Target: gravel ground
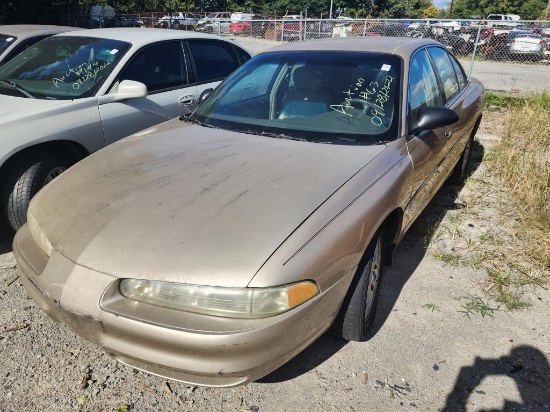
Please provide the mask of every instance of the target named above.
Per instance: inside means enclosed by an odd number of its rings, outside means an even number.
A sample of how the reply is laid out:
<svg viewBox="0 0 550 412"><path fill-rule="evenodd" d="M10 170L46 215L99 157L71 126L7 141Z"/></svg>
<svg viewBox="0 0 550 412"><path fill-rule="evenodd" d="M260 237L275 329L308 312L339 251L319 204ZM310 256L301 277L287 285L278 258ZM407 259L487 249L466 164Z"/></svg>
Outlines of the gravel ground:
<svg viewBox="0 0 550 412"><path fill-rule="evenodd" d="M457 218L457 204L478 190L468 183L465 187L444 186L397 250L395 265L387 269L382 287L379 309L371 338L365 343L345 343L330 336L323 336L297 357L259 382L235 388L221 389L194 387L143 373L117 363L96 347L76 336L66 326L52 322L27 296L19 281L7 231L0 227L0 352L2 356L0 372L0 411L128 411L167 410L214 411L498 411L550 411L550 291L541 289L525 293L533 307L520 311L506 312L484 295L486 272L465 266L450 266L433 257L433 249L467 251L456 231L474 236L482 232L499 213L499 196L486 195L477 210ZM496 139L490 123L484 122L475 150L475 156L479 163L485 149ZM473 297L481 298L488 307L484 316L468 305L475 301ZM434 221L439 234L429 245L423 236L426 227L434 228ZM470 181L484 179L483 164L477 166Z"/></svg>

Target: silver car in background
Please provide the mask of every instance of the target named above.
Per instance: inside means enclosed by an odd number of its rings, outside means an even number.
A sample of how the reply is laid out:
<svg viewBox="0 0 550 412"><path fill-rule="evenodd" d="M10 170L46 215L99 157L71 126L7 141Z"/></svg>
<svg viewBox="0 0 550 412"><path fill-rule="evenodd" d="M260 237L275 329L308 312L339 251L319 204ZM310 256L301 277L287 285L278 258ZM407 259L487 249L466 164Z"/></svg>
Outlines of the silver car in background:
<svg viewBox="0 0 550 412"><path fill-rule="evenodd" d="M69 31L83 30L79 28L66 26L44 25L0 25L0 66L6 63L25 50L42 40L53 35Z"/></svg>
<svg viewBox="0 0 550 412"><path fill-rule="evenodd" d="M192 112L197 106L201 93L215 87L229 74L250 58L250 53L230 40L210 35L176 30L132 28L89 29L50 37L31 47L0 68L0 219L5 218L14 231L25 223L29 201L37 191L77 161L105 146L142 129Z"/></svg>
<svg viewBox="0 0 550 412"><path fill-rule="evenodd" d="M537 60L543 58L545 49L546 49L545 43L541 35L529 32L530 31L518 31L512 30L507 35L506 42L507 50L510 56L526 56L531 57Z"/></svg>

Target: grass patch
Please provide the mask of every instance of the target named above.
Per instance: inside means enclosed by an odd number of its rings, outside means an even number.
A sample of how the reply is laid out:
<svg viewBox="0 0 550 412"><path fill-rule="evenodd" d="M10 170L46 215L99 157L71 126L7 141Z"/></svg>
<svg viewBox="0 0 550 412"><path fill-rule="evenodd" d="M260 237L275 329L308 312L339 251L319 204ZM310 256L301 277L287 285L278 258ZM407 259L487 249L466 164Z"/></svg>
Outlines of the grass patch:
<svg viewBox="0 0 550 412"><path fill-rule="evenodd" d="M487 93L486 106L503 107L493 112L486 110L485 126L490 133L497 133L500 139L489 139L483 149L483 160L472 176L468 178L460 195L460 204L465 207L450 210L437 221L426 221L436 226L424 228L422 232L429 242L428 254L450 266L468 265L477 270L484 270L485 276L474 281L484 289L486 299L496 302L492 307L478 299L462 300L463 313L469 317L475 312L487 317L496 310L516 310L530 306L527 293L538 287L549 287L550 278L550 94L510 96Z"/></svg>
<svg viewBox="0 0 550 412"><path fill-rule="evenodd" d="M490 172L508 188L512 202L512 213L521 221L517 235L522 239L521 250L529 260L533 262L544 277L546 282L550 280L550 203L550 95L544 94L515 98L510 105L510 121L500 143L495 148L489 159Z"/></svg>
<svg viewBox="0 0 550 412"><path fill-rule="evenodd" d="M494 106L501 107L505 108L509 106L510 102L513 98L512 96L508 95L495 93L491 92L487 92L485 95L485 104L488 106Z"/></svg>
<svg viewBox="0 0 550 412"><path fill-rule="evenodd" d="M434 257L433 258L442 262L446 265L457 267L461 263L461 259L460 255L443 251L434 250L429 252L430 256Z"/></svg>
<svg viewBox="0 0 550 412"><path fill-rule="evenodd" d="M520 309L530 306L521 295L525 286L546 286L550 281L550 198L550 97L547 93L512 97L487 93L487 105L506 107L507 115L502 117L503 128L500 134L501 139L485 156L483 161L486 171L484 179L492 185L499 199L498 220L493 221L491 228L480 234L473 245L470 263L475 267L482 267L488 274L488 287L486 291L499 303L508 310ZM486 195L491 192L490 188L477 188Z"/></svg>

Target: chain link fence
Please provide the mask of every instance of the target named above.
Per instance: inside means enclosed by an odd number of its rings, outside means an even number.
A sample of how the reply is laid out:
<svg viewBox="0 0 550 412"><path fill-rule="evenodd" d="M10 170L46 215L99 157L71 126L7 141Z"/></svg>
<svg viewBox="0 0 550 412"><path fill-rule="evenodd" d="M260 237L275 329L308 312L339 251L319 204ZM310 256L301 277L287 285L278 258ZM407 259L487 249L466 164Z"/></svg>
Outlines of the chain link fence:
<svg viewBox="0 0 550 412"><path fill-rule="evenodd" d="M478 77L485 83L488 89L508 91L550 91L550 21L518 21L423 20L361 19L340 18L334 19L314 19L296 15L276 19L244 13L219 12L215 13L139 13L131 15L101 16L96 17L71 15L58 16L57 24L85 27L153 27L196 31L234 37L246 43L252 51L259 52L279 43L291 41L306 41L311 39L362 36L403 36L433 39L441 43L461 60L468 74Z"/></svg>

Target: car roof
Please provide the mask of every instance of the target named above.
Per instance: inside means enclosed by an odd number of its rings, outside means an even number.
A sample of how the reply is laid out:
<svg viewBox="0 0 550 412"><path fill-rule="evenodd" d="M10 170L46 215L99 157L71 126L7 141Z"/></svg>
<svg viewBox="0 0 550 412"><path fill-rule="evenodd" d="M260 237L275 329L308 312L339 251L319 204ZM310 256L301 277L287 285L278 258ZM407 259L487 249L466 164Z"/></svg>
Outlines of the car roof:
<svg viewBox="0 0 550 412"><path fill-rule="evenodd" d="M293 51L343 51L350 51L377 52L395 54L407 57L420 47L427 45L437 45L441 46L441 44L433 40L420 38L402 37L366 36L368 37L357 37L335 38L317 40L313 40L305 42L293 42L272 48L266 52Z"/></svg>
<svg viewBox="0 0 550 412"><path fill-rule="evenodd" d="M77 27L64 26L50 25L26 25L0 25L0 33L20 38L32 37L36 36L56 34L68 31L85 30Z"/></svg>
<svg viewBox="0 0 550 412"><path fill-rule="evenodd" d="M212 39L221 39L229 41L228 39L213 35L202 33L187 31L172 29L148 28L99 28L95 29L84 30L77 32L59 34L58 36L80 36L113 39L128 42L139 46L149 44L157 41L179 39L193 39L197 38Z"/></svg>

